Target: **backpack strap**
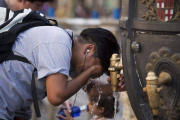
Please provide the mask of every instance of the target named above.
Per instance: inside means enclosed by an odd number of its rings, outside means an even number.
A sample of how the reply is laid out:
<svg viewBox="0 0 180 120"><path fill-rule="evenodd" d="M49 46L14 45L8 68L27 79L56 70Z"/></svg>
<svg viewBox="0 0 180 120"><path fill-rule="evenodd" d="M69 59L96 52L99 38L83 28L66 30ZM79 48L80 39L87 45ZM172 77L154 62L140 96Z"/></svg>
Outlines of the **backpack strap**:
<svg viewBox="0 0 180 120"><path fill-rule="evenodd" d="M72 48L74 45L73 36L73 32L71 36L66 30L65 30L67 34L68 34L72 41Z"/></svg>
<svg viewBox="0 0 180 120"><path fill-rule="evenodd" d="M0 26L0 29L4 28L6 25L10 24L13 20L19 13L23 13L24 10L17 10L19 11L15 11L13 17L12 18L8 20ZM6 16L7 19L9 17L9 13L8 16Z"/></svg>
<svg viewBox="0 0 180 120"><path fill-rule="evenodd" d="M10 9L6 9L6 15L5 20L6 22L9 18Z"/></svg>
<svg viewBox="0 0 180 120"><path fill-rule="evenodd" d="M41 117L41 115L39 107L37 94L35 82L35 77L34 72L38 70L36 69L35 68L32 75L31 86L31 91L33 103L35 111L37 117Z"/></svg>
<svg viewBox="0 0 180 120"><path fill-rule="evenodd" d="M35 68L32 75L31 86L31 91L33 103L35 111L37 117L41 117L41 115L38 103L37 90L36 92L35 78L34 72L38 70ZM11 52L6 59L6 61L9 60L16 60L31 64L26 58L20 56L14 55L13 51L11 51Z"/></svg>
<svg viewBox="0 0 180 120"><path fill-rule="evenodd" d="M20 61L31 64L26 58L20 56L14 55L13 51L11 51L11 52L5 60L5 61L12 60L16 60Z"/></svg>

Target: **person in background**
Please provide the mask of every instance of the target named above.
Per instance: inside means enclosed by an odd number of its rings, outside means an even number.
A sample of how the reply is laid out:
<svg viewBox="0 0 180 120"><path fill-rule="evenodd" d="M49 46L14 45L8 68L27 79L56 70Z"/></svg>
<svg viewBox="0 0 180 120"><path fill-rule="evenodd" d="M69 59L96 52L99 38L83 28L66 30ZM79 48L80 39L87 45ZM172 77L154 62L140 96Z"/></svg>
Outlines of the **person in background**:
<svg viewBox="0 0 180 120"><path fill-rule="evenodd" d="M90 13L88 9L84 6L83 1L84 0L78 0L77 3L76 8L75 6L75 11L74 11L75 13L75 17L80 18L89 18L90 17Z"/></svg>
<svg viewBox="0 0 180 120"><path fill-rule="evenodd" d="M115 99L111 94L110 96L102 97L99 99L99 97L97 97L89 96L89 103L87 105L88 110L87 110L89 114L92 114L93 116L94 117L90 119L92 120L113 120L114 116L115 118L116 113L120 112L119 111L119 104L118 99L116 104L115 103ZM63 116L59 114L59 118L61 118L65 120L73 120L73 119L69 113L65 110L64 111L66 115L66 117ZM115 110L115 105L116 105L116 109Z"/></svg>
<svg viewBox="0 0 180 120"><path fill-rule="evenodd" d="M24 9L29 9L29 8L33 11L37 11L35 10L41 11L42 7L45 2L52 2L55 0L0 0L0 10L1 14L0 19L0 25L5 21L11 18L13 14L14 11L16 11ZM3 8L7 8L11 10L9 11L4 11ZM9 15L9 18L5 16L8 15Z"/></svg>
<svg viewBox="0 0 180 120"><path fill-rule="evenodd" d="M15 11L23 9L29 9L29 8L34 11L37 10L41 11L42 7L45 2L51 2L54 0L4 0L7 5L7 6L11 11Z"/></svg>

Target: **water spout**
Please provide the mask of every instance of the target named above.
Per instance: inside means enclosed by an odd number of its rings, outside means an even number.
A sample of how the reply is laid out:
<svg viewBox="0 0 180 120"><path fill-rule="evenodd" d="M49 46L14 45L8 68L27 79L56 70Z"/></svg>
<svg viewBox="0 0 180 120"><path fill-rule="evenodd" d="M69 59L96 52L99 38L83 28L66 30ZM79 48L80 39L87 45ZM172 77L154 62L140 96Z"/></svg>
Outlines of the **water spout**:
<svg viewBox="0 0 180 120"><path fill-rule="evenodd" d="M123 67L122 63L120 63L120 57L119 59L118 54L113 54L111 58L110 59L110 67L108 69L110 72L111 85L112 85L113 92L116 92L117 90L118 84L118 80L120 76L120 71L121 71Z"/></svg>

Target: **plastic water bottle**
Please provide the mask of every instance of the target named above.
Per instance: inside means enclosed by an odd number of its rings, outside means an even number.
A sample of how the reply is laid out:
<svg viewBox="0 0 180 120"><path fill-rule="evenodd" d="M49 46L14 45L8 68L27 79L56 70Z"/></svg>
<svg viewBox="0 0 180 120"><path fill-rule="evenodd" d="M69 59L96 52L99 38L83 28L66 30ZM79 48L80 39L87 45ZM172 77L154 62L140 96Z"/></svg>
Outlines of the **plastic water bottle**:
<svg viewBox="0 0 180 120"><path fill-rule="evenodd" d="M71 107L71 113L70 113L73 118L75 117L79 117L81 113L81 112L86 111L87 111L87 105L84 105L79 107L77 106ZM64 109L63 109L59 111L59 114L65 117L66 117L65 112L64 114ZM60 120L65 120L61 118L60 118ZM66 108L65 107L65 109L66 109Z"/></svg>

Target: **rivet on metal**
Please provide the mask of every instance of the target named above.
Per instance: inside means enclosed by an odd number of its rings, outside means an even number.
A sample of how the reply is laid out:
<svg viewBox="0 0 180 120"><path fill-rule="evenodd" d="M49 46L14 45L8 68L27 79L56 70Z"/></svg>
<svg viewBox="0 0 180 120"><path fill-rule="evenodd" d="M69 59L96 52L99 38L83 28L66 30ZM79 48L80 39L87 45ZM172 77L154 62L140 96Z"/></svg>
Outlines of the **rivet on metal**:
<svg viewBox="0 0 180 120"><path fill-rule="evenodd" d="M140 51L140 44L136 41L132 43L131 48L135 53L139 53Z"/></svg>

